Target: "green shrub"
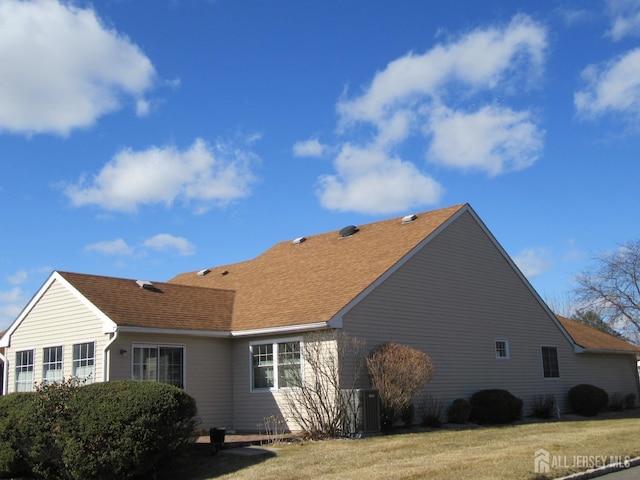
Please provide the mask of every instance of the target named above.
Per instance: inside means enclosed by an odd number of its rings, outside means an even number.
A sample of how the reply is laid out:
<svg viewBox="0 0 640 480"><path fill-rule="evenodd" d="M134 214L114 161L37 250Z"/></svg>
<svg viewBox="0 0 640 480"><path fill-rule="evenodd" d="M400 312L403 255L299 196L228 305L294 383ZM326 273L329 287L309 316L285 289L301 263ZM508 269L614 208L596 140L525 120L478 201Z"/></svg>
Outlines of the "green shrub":
<svg viewBox="0 0 640 480"><path fill-rule="evenodd" d="M0 476L57 479L73 479L150 478L172 473L168 465L181 449L193 440L196 423L196 408L194 400L180 389L163 383L130 381L101 383L80 387L69 381L39 386L31 393L16 393L0 398Z"/></svg>
<svg viewBox="0 0 640 480"><path fill-rule="evenodd" d="M608 402L608 395L602 388L587 384L580 384L571 388L568 393L568 399L570 407L575 414L586 416L595 416L607 406Z"/></svg>
<svg viewBox="0 0 640 480"><path fill-rule="evenodd" d="M635 403L636 395L633 393L628 393L624 398L624 408L629 410L635 408Z"/></svg>
<svg viewBox="0 0 640 480"><path fill-rule="evenodd" d="M0 407L0 473L11 476L28 474L37 478L45 478L49 479L64 478L64 466L62 462L62 448L65 442L64 431L66 422L70 419L68 404L78 388L70 380L57 383L36 385L35 392L11 394L3 398Z"/></svg>
<svg viewBox="0 0 640 480"><path fill-rule="evenodd" d="M35 393L14 393L4 396L0 396L0 477L24 477L31 473L31 468L27 459L31 441L29 433L35 428L33 417L33 409Z"/></svg>
<svg viewBox="0 0 640 480"><path fill-rule="evenodd" d="M506 390L498 389L489 389L479 391L473 394L470 401L471 405L471 409L470 420L479 424L501 424L508 423L522 418L522 414L523 404L522 400L516 397Z"/></svg>
<svg viewBox="0 0 640 480"><path fill-rule="evenodd" d="M609 396L608 406L610 411L622 411L624 408L624 396L621 392L616 392Z"/></svg>
<svg viewBox="0 0 640 480"><path fill-rule="evenodd" d="M443 420L444 406L442 401L429 395L421 402L419 411L421 419L421 424L422 426L438 428L442 426Z"/></svg>
<svg viewBox="0 0 640 480"><path fill-rule="evenodd" d="M555 412L556 408L556 402L554 394L547 394L545 395L537 395L533 397L532 402L532 410L533 416L537 418L548 419L552 417Z"/></svg>
<svg viewBox="0 0 640 480"><path fill-rule="evenodd" d="M68 431L63 457L70 478L78 479L93 478L100 479L115 478L119 479L156 476L167 469L168 464L180 450L193 441L196 424L196 402L182 390L166 384L153 382L118 381L88 385L80 389L69 405L75 418Z"/></svg>
<svg viewBox="0 0 640 480"><path fill-rule="evenodd" d="M447 421L450 423L461 424L465 424L469 422L471 411L471 404L467 399L459 398L454 400L448 408L447 413Z"/></svg>

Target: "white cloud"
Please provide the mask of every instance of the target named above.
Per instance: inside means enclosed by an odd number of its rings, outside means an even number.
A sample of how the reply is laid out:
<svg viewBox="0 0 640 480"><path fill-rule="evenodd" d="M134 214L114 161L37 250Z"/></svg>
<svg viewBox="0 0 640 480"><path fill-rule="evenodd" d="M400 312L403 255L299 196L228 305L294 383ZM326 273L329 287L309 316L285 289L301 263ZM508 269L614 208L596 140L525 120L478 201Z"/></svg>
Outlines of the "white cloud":
<svg viewBox="0 0 640 480"><path fill-rule="evenodd" d="M7 278L8 282L13 285L19 285L25 283L28 279L29 275L27 271L25 270L19 270L14 274L8 277Z"/></svg>
<svg viewBox="0 0 640 480"><path fill-rule="evenodd" d="M185 256L195 254L195 246L185 238L181 237L177 237L170 234L158 234L144 241L144 246L158 251L175 250L181 255Z"/></svg>
<svg viewBox="0 0 640 480"><path fill-rule="evenodd" d="M525 276L530 279L543 273L553 266L553 264L548 258L548 254L544 249L538 248L527 248L522 250L519 254L513 257L515 263Z"/></svg>
<svg viewBox="0 0 640 480"><path fill-rule="evenodd" d="M24 307L28 300L21 288L17 287L7 291L0 291L0 330L6 329L18 316Z"/></svg>
<svg viewBox="0 0 640 480"><path fill-rule="evenodd" d="M313 138L308 140L296 142L293 147L293 152L294 156L301 157L321 157L326 150L326 146L320 143L318 139Z"/></svg>
<svg viewBox="0 0 640 480"><path fill-rule="evenodd" d="M140 117L143 117L148 115L151 109L151 104L148 100L144 99L138 99L136 103L136 115Z"/></svg>
<svg viewBox="0 0 640 480"><path fill-rule="evenodd" d="M377 73L370 85L363 94L353 99L342 100L337 107L344 121L378 121L386 115L389 109L395 109L400 103L413 102L421 97L439 97L446 93L449 85L459 81L467 88L479 89L494 88L509 74L524 68L535 78L541 73L547 44L546 30L526 16L517 16L504 28L477 29L450 44L438 45L422 55L410 53L389 63L383 71Z"/></svg>
<svg viewBox="0 0 640 480"><path fill-rule="evenodd" d="M589 21L593 17L593 13L587 10L580 9L564 8L558 8L555 10L568 26L571 26Z"/></svg>
<svg viewBox="0 0 640 480"><path fill-rule="evenodd" d="M607 9L611 19L611 27L607 33L614 41L618 41L628 36L640 36L640 1L636 0L607 0Z"/></svg>
<svg viewBox="0 0 640 480"><path fill-rule="evenodd" d="M533 164L541 153L543 144L542 133L533 122L530 114L494 106L488 106L471 113L450 110L446 108L439 108L431 118L430 132L434 136L428 152L429 159L436 163L465 170L481 170L492 176L508 171L521 170Z"/></svg>
<svg viewBox="0 0 640 480"><path fill-rule="evenodd" d="M356 211L374 214L396 212L440 201L444 188L416 164L401 157L411 148L422 147L432 162L463 171L480 170L492 176L530 166L542 153L544 134L529 111L516 111L505 106L487 105L487 94L496 91L502 96L533 86L543 71L547 45L547 29L526 16L519 15L506 25L474 30L454 40L438 44L423 54L410 53L392 61L381 71L377 72L362 93L353 97L343 96L337 104L340 145L334 148L338 153L333 162L335 174L320 177L318 194L323 206L330 209Z"/></svg>
<svg viewBox="0 0 640 480"><path fill-rule="evenodd" d="M390 158L382 151L374 149L367 150L345 145L336 162L337 175L326 175L320 178L320 187L318 193L322 204L325 208L342 211L355 211L373 214L397 212L414 206L437 203L444 191L442 187L434 180L420 172L413 163L404 161L398 158Z"/></svg>
<svg viewBox="0 0 640 480"><path fill-rule="evenodd" d="M6 329L17 317L21 312L29 300L29 296L25 292L25 290L29 291L33 288L39 288L39 285L28 285L36 281L40 281L43 276L48 276L51 271L51 267L41 267L28 270L20 269L13 274L6 277L7 282L12 287L6 290L0 290L0 330Z"/></svg>
<svg viewBox="0 0 640 480"><path fill-rule="evenodd" d="M94 252L106 255L125 256L133 255L134 249L128 245L122 238L109 241L101 241L86 246L84 250L88 252Z"/></svg>
<svg viewBox="0 0 640 480"><path fill-rule="evenodd" d="M15 287L8 291L0 291L0 302L7 303L14 303L22 299L22 293L20 287Z"/></svg>
<svg viewBox="0 0 640 480"><path fill-rule="evenodd" d="M211 146L201 139L197 139L188 150L180 151L171 146L153 147L142 151L122 150L89 181L82 179L75 185L68 186L65 192L75 206L95 205L107 210L118 211L136 211L139 206L162 203L168 206L179 199L186 203L194 202L199 203L197 211L205 211L211 204L222 205L249 195L249 185L255 180L249 168L249 163L257 158L253 153L229 144L219 143Z"/></svg>
<svg viewBox="0 0 640 480"><path fill-rule="evenodd" d="M0 5L0 64L7 66L0 77L0 129L18 133L53 133L65 135L75 128L91 126L99 117L120 108L123 98L130 97L141 101L156 76L152 63L127 37L105 26L91 8L85 9L55 0L35 0L31 1L3 0Z"/></svg>
<svg viewBox="0 0 640 480"><path fill-rule="evenodd" d="M640 116L640 47L628 52L612 61L601 65L591 65L582 72L582 78L586 84L585 88L574 94L574 103L579 115L585 118L594 118L609 113L623 114L631 118L636 118Z"/></svg>

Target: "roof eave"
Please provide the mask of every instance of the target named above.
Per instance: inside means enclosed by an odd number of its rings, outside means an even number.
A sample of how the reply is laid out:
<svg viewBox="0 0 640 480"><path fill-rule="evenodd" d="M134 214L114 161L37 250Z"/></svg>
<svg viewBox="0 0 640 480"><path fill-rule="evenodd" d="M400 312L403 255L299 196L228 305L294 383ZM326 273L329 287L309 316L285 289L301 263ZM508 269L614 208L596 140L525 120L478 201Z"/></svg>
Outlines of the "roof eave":
<svg viewBox="0 0 640 480"><path fill-rule="evenodd" d="M117 331L121 333L132 333L151 334L172 335L193 336L215 338L230 338L232 333L228 331L212 330L196 330L190 329L168 328L145 327L133 326L118 326Z"/></svg>
<svg viewBox="0 0 640 480"><path fill-rule="evenodd" d="M233 337L245 337L256 336L275 335L300 332L317 330L331 328L330 322L314 322L316 323L301 324L277 327L272 327L257 329L231 331L230 334Z"/></svg>
<svg viewBox="0 0 640 480"><path fill-rule="evenodd" d="M603 354L610 354L627 355L631 355L635 356L640 354L640 349L636 350L624 350L608 349L604 349L588 348L580 347L581 350L575 349L575 353L580 353Z"/></svg>

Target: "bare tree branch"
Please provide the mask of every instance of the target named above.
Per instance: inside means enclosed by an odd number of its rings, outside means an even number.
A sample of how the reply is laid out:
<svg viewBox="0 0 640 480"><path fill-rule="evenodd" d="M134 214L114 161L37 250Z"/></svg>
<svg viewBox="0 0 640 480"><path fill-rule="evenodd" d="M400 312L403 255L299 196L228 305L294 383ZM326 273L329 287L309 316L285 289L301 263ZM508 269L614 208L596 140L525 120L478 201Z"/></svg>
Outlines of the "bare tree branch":
<svg viewBox="0 0 640 480"><path fill-rule="evenodd" d="M615 252L603 254L594 258L591 268L587 270L577 277L577 286L574 292L583 305L583 310L590 310L598 314L607 323L615 329L619 329L629 338L640 340L640 240L633 240L621 245Z"/></svg>
<svg viewBox="0 0 640 480"><path fill-rule="evenodd" d="M286 402L290 415L310 438L325 438L341 436L345 422L350 399L344 397L354 390L364 364L363 342L355 338L347 336L342 330L326 330L305 335L303 350L304 367L295 380L297 387L285 392ZM345 371L350 366L352 370Z"/></svg>

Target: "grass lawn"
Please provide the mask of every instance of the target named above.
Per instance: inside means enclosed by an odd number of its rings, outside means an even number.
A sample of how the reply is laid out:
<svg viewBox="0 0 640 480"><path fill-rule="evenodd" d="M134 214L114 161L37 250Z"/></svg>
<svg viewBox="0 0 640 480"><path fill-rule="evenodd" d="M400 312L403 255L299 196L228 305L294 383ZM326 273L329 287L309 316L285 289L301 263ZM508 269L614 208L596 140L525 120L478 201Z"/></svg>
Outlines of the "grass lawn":
<svg viewBox="0 0 640 480"><path fill-rule="evenodd" d="M430 431L401 433L356 440L341 439L319 442L306 442L276 446L268 456L245 457L221 453L212 457L208 448L193 452L182 460L185 464L185 478L201 480L210 479L318 479L453 479L457 480L486 479L538 479L553 478L588 469L595 461L609 463L612 457L640 457L640 413L636 412L626 417L528 423L497 427L483 427L460 429L439 429ZM543 448L549 452L550 472L545 476L534 473L534 452Z"/></svg>

